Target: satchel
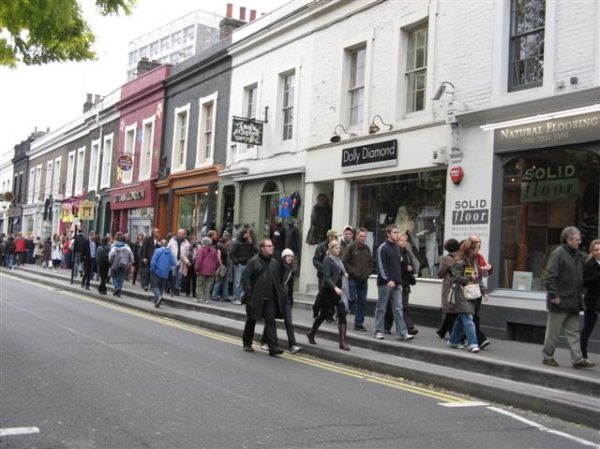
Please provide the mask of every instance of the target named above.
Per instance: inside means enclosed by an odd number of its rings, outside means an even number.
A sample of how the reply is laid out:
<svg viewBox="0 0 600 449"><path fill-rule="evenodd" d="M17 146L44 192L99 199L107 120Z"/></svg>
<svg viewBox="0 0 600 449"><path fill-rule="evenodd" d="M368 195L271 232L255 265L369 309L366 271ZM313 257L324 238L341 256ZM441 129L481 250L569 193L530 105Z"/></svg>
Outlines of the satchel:
<svg viewBox="0 0 600 449"><path fill-rule="evenodd" d="M481 298L482 294L478 283L474 283L476 284L468 284L464 286L461 286L463 295L466 300L475 300Z"/></svg>

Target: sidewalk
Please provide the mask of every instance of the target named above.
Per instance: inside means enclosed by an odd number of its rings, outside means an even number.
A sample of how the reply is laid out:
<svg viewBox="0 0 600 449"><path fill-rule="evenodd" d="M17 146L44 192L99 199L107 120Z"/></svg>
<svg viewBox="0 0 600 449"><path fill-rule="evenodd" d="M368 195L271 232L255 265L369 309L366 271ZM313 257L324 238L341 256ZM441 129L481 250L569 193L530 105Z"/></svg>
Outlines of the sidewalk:
<svg viewBox="0 0 600 449"><path fill-rule="evenodd" d="M541 345L495 339L488 348L477 354L447 348L445 341L439 339L432 328L418 326L419 334L411 342L401 342L389 335L382 341L372 338L373 318L367 317L364 324L370 332L360 332L352 330L353 316L349 316L348 344L352 347L350 353L337 349L337 326L324 324L317 335L317 346L309 345L305 335L312 323L310 303L298 300L293 312L297 343L304 348L305 353L370 370L403 377L423 383L431 383L488 400L533 410L595 427L600 427L600 369L576 370L572 368L568 350L559 348L554 356L561 366L555 369L541 364ZM23 277L38 282L102 299L197 325L240 336L245 318L245 307L219 302L200 304L185 296L172 297L166 294L160 309L154 309L149 293L126 281L121 299L111 295L103 296L97 294L97 282L93 282L91 291L82 290L79 281L70 286L70 270L53 271L29 265L10 272L1 272ZM283 348L285 347L286 335L281 322L277 333ZM591 354L590 360L600 362L599 354Z"/></svg>

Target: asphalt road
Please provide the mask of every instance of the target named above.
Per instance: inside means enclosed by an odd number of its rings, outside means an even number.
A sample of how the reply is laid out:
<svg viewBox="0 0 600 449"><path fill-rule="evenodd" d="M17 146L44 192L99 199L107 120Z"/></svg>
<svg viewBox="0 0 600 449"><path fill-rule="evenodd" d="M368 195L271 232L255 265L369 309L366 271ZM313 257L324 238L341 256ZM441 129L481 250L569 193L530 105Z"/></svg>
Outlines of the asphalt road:
<svg viewBox="0 0 600 449"><path fill-rule="evenodd" d="M600 443L599 432L535 414L480 405L465 407L465 398L427 386L416 386L400 380L374 376L307 357L270 358L265 352L245 353L237 339L138 313L85 298L0 275L0 448L308 448L584 448Z"/></svg>

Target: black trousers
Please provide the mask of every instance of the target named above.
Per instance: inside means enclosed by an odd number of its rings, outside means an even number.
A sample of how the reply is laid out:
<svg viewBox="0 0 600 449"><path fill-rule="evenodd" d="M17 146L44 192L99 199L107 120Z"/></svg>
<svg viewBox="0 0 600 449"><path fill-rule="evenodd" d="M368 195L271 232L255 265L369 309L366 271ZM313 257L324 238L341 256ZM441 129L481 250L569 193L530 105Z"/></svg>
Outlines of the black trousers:
<svg viewBox="0 0 600 449"><path fill-rule="evenodd" d="M587 350L589 338L593 330L598 317L598 313L593 310L586 310L584 313L584 323L583 327L581 331L580 342L580 346L583 357L587 359L588 355Z"/></svg>
<svg viewBox="0 0 600 449"><path fill-rule="evenodd" d="M83 262L84 274L82 280L82 287L84 287L89 288L92 275L93 271L93 261L92 259L88 259Z"/></svg>
<svg viewBox="0 0 600 449"><path fill-rule="evenodd" d="M478 345L481 345L487 338L485 334L481 331L480 326L480 319L479 314L481 306L481 299L478 299L475 305L475 312L473 316L473 320L475 325L476 332L478 343Z"/></svg>
<svg viewBox="0 0 600 449"><path fill-rule="evenodd" d="M288 347L290 348L296 345L295 333L294 331L292 317L292 305L290 301L286 299L282 312L285 328L288 339ZM267 342L264 332L261 341L261 345Z"/></svg>
<svg viewBox="0 0 600 449"><path fill-rule="evenodd" d="M100 285L99 283L98 291L102 293L106 293L107 291L106 285L108 278L108 276L109 266L99 266L98 269L98 273L100 280Z"/></svg>
<svg viewBox="0 0 600 449"><path fill-rule="evenodd" d="M457 314L449 313L445 313L443 317L439 328L437 332L440 338L445 338L447 334L449 334L452 330Z"/></svg>
<svg viewBox="0 0 600 449"><path fill-rule="evenodd" d="M275 315L275 300L265 300L263 304L262 316L264 320L264 326L263 339L268 345L270 350L274 349L278 346L277 341ZM248 314L243 333L243 346L251 346L254 338L255 328L257 321Z"/></svg>

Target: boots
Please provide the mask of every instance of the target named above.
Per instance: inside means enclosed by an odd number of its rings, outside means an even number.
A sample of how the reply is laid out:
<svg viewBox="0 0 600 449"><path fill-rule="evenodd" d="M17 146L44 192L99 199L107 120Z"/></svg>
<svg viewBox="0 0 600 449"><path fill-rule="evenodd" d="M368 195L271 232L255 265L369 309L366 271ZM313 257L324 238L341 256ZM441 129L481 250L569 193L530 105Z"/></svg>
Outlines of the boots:
<svg viewBox="0 0 600 449"><path fill-rule="evenodd" d="M340 349L348 351L350 350L349 346L346 343L346 333L347 325L345 324L338 324L339 340L339 345Z"/></svg>
<svg viewBox="0 0 600 449"><path fill-rule="evenodd" d="M318 329L324 320L321 316L320 316L315 319L315 320L311 329L307 334L308 339L309 343L315 345L317 344L315 340L316 333Z"/></svg>

